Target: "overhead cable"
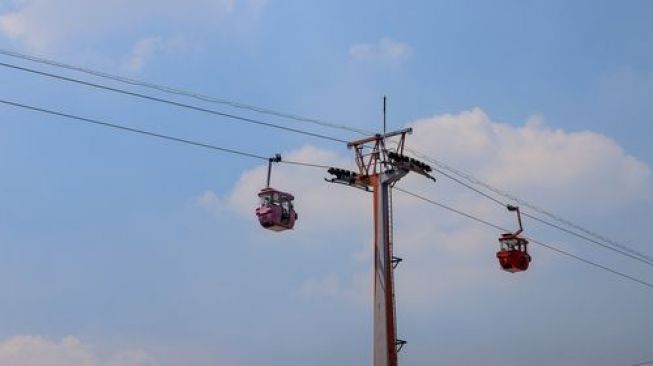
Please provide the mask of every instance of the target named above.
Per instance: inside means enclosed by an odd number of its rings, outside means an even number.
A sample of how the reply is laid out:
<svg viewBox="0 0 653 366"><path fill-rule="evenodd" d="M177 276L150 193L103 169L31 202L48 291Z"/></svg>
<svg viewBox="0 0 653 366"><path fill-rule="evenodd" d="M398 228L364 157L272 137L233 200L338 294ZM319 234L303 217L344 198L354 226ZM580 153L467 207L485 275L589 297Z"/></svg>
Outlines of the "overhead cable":
<svg viewBox="0 0 653 366"><path fill-rule="evenodd" d="M65 69L127 84L146 88L170 94L188 97L205 102L224 105L244 110L248 110L259 113L322 126L331 128L344 130L364 135L369 135L374 133L342 124L341 124L279 111L214 97L195 92L129 78L87 68L26 54L4 49L0 49L0 54L10 57Z"/></svg>
<svg viewBox="0 0 653 366"><path fill-rule="evenodd" d="M527 207L550 218L574 229L580 231L586 235L581 234L526 212L522 212L523 215L539 222L597 245L643 263L653 266L653 257L610 239L603 236L552 213L538 207L524 200L514 196L482 181L481 180L443 163L438 160L414 150L406 147L405 150L418 157L436 165L439 168L432 168L442 175L500 205L505 207L505 203L471 185L474 184L480 186L519 204L520 206ZM471 183L469 184L443 171L446 170Z"/></svg>
<svg viewBox="0 0 653 366"><path fill-rule="evenodd" d="M157 133L149 131L111 123L52 110L16 102L0 99L0 103L13 107L75 120L95 125L157 138L204 148L261 160L270 160L266 156L218 146L214 145ZM619 276L639 283L653 289L653 284L639 279L627 274L617 271L605 266L588 260L563 250L536 240L531 238L527 238L532 242L563 255L570 257ZM438 202L405 190L395 187L396 190L447 210L481 223L487 226L504 231L508 230L490 222ZM282 163L318 168L324 169L329 166L296 161L281 160Z"/></svg>
<svg viewBox="0 0 653 366"><path fill-rule="evenodd" d="M112 123L84 117L63 112L25 104L7 100L0 99L0 103L10 106L23 109L47 114L91 124L104 127L143 135L190 145L203 148L242 156L262 160L269 161L268 157L261 155L215 145L172 136ZM298 161L286 160L281 160L280 163L325 169L329 169L329 166Z"/></svg>
<svg viewBox="0 0 653 366"><path fill-rule="evenodd" d="M411 153L440 167L435 169L441 174L501 205L505 204L484 192L444 172L443 169L448 171L472 183L483 187L495 193L503 196L525 207L530 208L555 220L595 238L591 238L527 213L524 215L544 224L580 238L587 241L649 265L653 265L653 257L610 239L536 206L444 163L410 148L405 149ZM325 126L342 129L363 134L372 134L370 132L317 120L269 110L257 107L210 97L199 94L113 75L97 71L16 52L0 49L0 54L80 72L133 85L141 86L173 94L188 96L200 100L229 105L240 108L282 117L316 123ZM245 122L283 130L341 143L346 143L346 140L262 121L187 104L81 80L20 66L0 62L1 66L48 77L132 96L216 115Z"/></svg>
<svg viewBox="0 0 653 366"><path fill-rule="evenodd" d="M95 83L46 72L11 64L0 62L0 66L60 80L74 83L108 91L114 92L139 98L197 111L231 119L246 123L253 124L286 131L340 143L347 143L347 140L294 128L283 126L268 122L223 112L216 110L192 105L171 100L139 93Z"/></svg>
<svg viewBox="0 0 653 366"><path fill-rule="evenodd" d="M143 87L171 94L184 96L207 102L215 103L289 119L311 123L323 126L345 130L365 135L370 135L374 133L344 125L272 110L260 107L213 97L194 92L147 82L95 70L75 65L60 62L45 58L4 49L0 49L0 54L10 57L70 70L131 85ZM647 263L653 263L653 257L636 250L628 246L615 241L563 218L515 196L437 160L411 149L405 148L417 156L453 173L473 184L481 186L493 192L509 199L524 207L527 207L547 216L554 220L627 252L634 256L645 259ZM86 83L86 85L110 90L114 89L90 83ZM5 64L1 66L18 68L28 72L27 68L21 68L14 65ZM476 189L479 193L493 200L495 199ZM45 76L56 77L52 74L40 73ZM334 139L340 143L344 140ZM542 220L542 223L553 225ZM579 234L570 232L573 236ZM308 133L315 137L317 134ZM293 131L301 134L305 132ZM320 136L330 139L328 136Z"/></svg>
<svg viewBox="0 0 653 366"><path fill-rule="evenodd" d="M530 218L541 223L594 244L602 247L606 249L638 261L653 267L653 261L649 260L645 257L637 256L609 245L573 231L561 226L538 217L527 212L521 211L522 215ZM499 200L484 192L437 168L433 168L433 170L446 177L481 195L503 207L506 207L506 203Z"/></svg>
<svg viewBox="0 0 653 366"><path fill-rule="evenodd" d="M653 289L653 283L642 280L633 276L613 269L598 263L586 259L579 256L553 246L532 238L525 238L528 240L543 247L563 255L582 262L621 277L633 281L650 288ZM509 232L509 230L473 215L451 207L439 202L411 192L395 186L394 189L408 195L462 216L498 230Z"/></svg>

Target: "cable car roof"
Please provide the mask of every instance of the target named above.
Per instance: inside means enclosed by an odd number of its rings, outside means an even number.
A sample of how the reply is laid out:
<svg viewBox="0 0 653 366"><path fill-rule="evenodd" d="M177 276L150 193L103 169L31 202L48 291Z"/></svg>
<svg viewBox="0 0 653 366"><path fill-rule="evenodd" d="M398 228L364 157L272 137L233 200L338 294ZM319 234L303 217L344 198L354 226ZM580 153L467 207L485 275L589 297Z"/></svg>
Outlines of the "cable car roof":
<svg viewBox="0 0 653 366"><path fill-rule="evenodd" d="M263 189L258 193L259 198L260 197L270 194L275 193L277 193L282 197L289 200L294 200L294 196L291 194L286 192L280 191L270 187L268 187Z"/></svg>

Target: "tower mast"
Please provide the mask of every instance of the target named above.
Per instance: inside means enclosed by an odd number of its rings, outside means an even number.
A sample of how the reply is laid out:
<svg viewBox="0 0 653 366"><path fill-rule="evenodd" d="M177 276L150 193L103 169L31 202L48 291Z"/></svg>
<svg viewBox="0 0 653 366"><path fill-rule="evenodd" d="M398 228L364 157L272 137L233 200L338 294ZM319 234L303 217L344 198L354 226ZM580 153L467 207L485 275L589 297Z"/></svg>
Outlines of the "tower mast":
<svg viewBox="0 0 653 366"><path fill-rule="evenodd" d="M329 169L329 173L336 176L328 181L353 186L373 193L374 249L373 293L374 297L373 350L374 366L398 366L397 353L406 342L397 338L394 287L394 267L400 260L393 256L391 237L391 187L411 171L421 174L433 179L428 173L432 170L428 165L403 155L404 145L406 135L412 133L412 129L408 128L392 132L375 135L351 142L347 146L355 151L355 157L358 173L334 168ZM385 146L387 138L398 138L397 148L390 151Z"/></svg>

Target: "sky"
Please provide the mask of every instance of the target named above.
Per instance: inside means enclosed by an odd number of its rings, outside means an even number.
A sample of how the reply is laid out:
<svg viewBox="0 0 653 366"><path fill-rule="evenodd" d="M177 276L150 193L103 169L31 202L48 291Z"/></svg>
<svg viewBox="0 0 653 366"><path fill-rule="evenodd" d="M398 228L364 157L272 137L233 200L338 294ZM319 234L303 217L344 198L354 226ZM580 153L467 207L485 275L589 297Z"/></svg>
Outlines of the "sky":
<svg viewBox="0 0 653 366"><path fill-rule="evenodd" d="M0 0L0 48L256 106L372 131L382 130L382 98L388 96L388 129L413 127L407 146L641 252L653 255L648 229L653 215L653 3L649 1L383 1L211 0L164 1ZM30 365L147 366L359 365L372 363L371 199L365 192L324 182L325 170L286 165L274 166L272 186L295 194L299 218L295 230L276 234L259 227L254 214L258 192L265 184L266 162L99 127L1 104L0 119L0 366ZM396 271L398 333L408 343L399 355L400 365L630 365L653 360L652 289L532 244L532 268L521 274L500 272L496 258L499 232L395 191L394 198L394 251L405 260ZM353 168L353 154L343 144L73 84L0 66L0 99L22 103L267 156L280 152L284 159ZM360 138L356 133L168 94L0 55L0 62L65 75L346 140ZM399 186L509 228L517 223L508 211L436 173L436 184L411 174ZM652 283L653 268L527 219L524 230L532 238Z"/></svg>

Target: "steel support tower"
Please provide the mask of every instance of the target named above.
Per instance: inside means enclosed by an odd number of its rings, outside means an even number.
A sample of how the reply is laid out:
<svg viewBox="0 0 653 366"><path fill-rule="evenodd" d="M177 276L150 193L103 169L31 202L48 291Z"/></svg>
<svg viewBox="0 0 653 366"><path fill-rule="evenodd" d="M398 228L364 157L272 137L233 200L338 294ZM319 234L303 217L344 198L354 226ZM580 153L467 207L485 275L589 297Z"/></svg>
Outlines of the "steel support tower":
<svg viewBox="0 0 653 366"><path fill-rule="evenodd" d="M373 193L374 235L374 270L373 289L374 297L373 350L374 366L398 366L397 353L406 342L397 338L397 333L394 286L394 267L402 260L393 256L391 209L391 189L393 185L410 172L416 172L433 179L428 173L432 170L429 166L414 159L403 156L403 149L406 135L412 133L412 128L382 134L378 134L348 143L348 148L355 150L358 173L334 168L329 169L329 173L335 176L330 182L350 185ZM396 140L396 148L389 151L386 147L386 139Z"/></svg>
<svg viewBox="0 0 653 366"><path fill-rule="evenodd" d="M391 233L390 210L391 201L390 186L404 176L408 172L396 172L374 174L370 180L374 198L374 310L374 366L397 366L397 354L400 343L397 339L395 301L394 288L393 253Z"/></svg>

